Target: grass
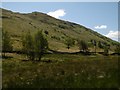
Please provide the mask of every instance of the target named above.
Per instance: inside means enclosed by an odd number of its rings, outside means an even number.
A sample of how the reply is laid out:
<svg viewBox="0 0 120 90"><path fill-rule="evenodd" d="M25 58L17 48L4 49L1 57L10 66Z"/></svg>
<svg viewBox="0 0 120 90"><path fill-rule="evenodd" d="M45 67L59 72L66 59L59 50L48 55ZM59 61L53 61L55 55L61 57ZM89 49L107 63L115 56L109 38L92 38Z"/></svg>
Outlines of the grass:
<svg viewBox="0 0 120 90"><path fill-rule="evenodd" d="M68 50L66 49L65 40L67 38L72 38L76 40L76 41L80 39L83 40L87 41L85 42L91 42L89 41L93 40L105 42L111 45L111 51L115 51L114 50L116 46L119 43L101 35L95 32L93 31L95 30L91 30L81 25L76 24L71 22L68 22L56 19L42 13L32 13L24 14L12 12L8 11L9 10L2 9L2 17L5 17L3 18L2 19L2 26L3 30L5 30L9 32L9 33L12 37L12 39L14 50L20 50L21 48L21 36L29 31L30 31L33 36L38 30L42 30L44 35L45 35L49 43L49 47L54 50L64 51ZM69 49L68 52L79 50L79 49L75 47L78 47L77 44L72 47L70 51ZM48 31L49 34L47 36L44 32L44 31ZM57 38L52 38L52 37L56 37ZM114 43L115 43L117 44L113 44ZM63 27L60 27L61 26Z"/></svg>
<svg viewBox="0 0 120 90"><path fill-rule="evenodd" d="M34 61L28 61L30 60L25 61L26 57L23 55L12 53L7 53L7 57L2 60L3 88L64 88L103 88L103 87L107 88L118 87L118 56L103 56L97 55L85 56L73 54L48 54L44 56L40 62ZM3 30L5 30L9 32L12 38L13 46L14 51L18 51L21 50L21 37L22 35L30 30L31 34L33 35L39 30L43 30L43 34L45 35L47 39L49 44L49 48L56 51L67 52L76 52L79 50L77 44L76 44L68 50L65 45L64 42L66 38L80 39L84 40L88 42L92 39L109 43L111 46L111 50L109 51L114 51L115 45L117 45L118 43L97 33L92 30L88 29L83 26L79 25L69 22L61 21L41 13L35 13L24 14L16 13L4 10L2 10L2 16L4 16L4 18L2 18L3 24ZM48 36L47 34L46 36L44 32L45 30L49 32ZM95 51L93 47L91 47L91 51ZM114 45L111 43L117 43ZM99 48L96 50L100 51ZM51 38L54 37L56 38Z"/></svg>
<svg viewBox="0 0 120 90"><path fill-rule="evenodd" d="M118 56L97 56L99 55L93 56L86 56L71 54L48 54L44 56L40 62L26 61L21 61L25 58L23 55L15 54L7 54L14 57L12 58L3 59L2 65L3 71L3 88L117 88L118 86ZM45 62L49 60L51 61L49 62Z"/></svg>

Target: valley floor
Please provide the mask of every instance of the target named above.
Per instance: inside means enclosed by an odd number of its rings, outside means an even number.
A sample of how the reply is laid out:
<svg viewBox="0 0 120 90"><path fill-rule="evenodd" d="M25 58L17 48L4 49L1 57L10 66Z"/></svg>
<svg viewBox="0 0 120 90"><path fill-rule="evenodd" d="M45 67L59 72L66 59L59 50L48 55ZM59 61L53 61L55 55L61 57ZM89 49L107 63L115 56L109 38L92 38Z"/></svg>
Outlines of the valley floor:
<svg viewBox="0 0 120 90"><path fill-rule="evenodd" d="M24 55L16 54L8 54L8 56L12 56L2 60L2 65L3 83L2 81L3 88L117 88L118 86L118 56L96 56L98 55L90 56L85 56L73 54L48 54L43 57L41 61L27 61Z"/></svg>

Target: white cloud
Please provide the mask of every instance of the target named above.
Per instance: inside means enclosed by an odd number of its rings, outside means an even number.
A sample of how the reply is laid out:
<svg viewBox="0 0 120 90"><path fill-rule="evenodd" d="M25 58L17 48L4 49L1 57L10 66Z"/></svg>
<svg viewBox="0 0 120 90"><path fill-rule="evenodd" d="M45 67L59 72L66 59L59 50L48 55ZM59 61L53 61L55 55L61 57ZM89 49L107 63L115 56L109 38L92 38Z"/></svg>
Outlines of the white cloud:
<svg viewBox="0 0 120 90"><path fill-rule="evenodd" d="M115 40L117 39L117 41L120 36L120 31L108 31L110 32L106 35L105 36Z"/></svg>
<svg viewBox="0 0 120 90"><path fill-rule="evenodd" d="M98 25L100 26L96 26L93 28L98 29L106 29L107 27L107 25Z"/></svg>
<svg viewBox="0 0 120 90"><path fill-rule="evenodd" d="M61 17L62 17L66 14L64 9L58 9L58 10L46 13L49 15L58 19Z"/></svg>

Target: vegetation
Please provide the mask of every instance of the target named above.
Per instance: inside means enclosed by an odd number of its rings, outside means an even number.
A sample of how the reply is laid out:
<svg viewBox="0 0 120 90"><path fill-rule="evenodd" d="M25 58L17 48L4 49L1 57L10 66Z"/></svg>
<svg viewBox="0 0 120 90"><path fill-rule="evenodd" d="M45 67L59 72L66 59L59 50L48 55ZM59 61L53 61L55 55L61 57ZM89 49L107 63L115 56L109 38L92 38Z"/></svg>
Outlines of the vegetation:
<svg viewBox="0 0 120 90"><path fill-rule="evenodd" d="M78 46L80 50L80 51L87 52L88 50L88 46L86 42L82 40L78 41Z"/></svg>
<svg viewBox="0 0 120 90"><path fill-rule="evenodd" d="M109 54L110 45L108 44L107 43L104 47L104 54L107 55Z"/></svg>
<svg viewBox="0 0 120 90"><path fill-rule="evenodd" d="M117 45L115 50L115 54L116 53L120 55L120 45Z"/></svg>
<svg viewBox="0 0 120 90"><path fill-rule="evenodd" d="M71 54L72 55L66 54L48 54L44 56L41 61L42 62L21 61L24 60L24 56L23 55L15 54L10 54L14 57L13 58L3 59L2 68L3 66L3 89L10 88L37 88L35 89L42 88L118 88L118 77L119 79L118 72L118 57L114 56L93 56L95 57L90 56L86 56Z"/></svg>
<svg viewBox="0 0 120 90"><path fill-rule="evenodd" d="M47 36L49 34L48 31L45 30L44 32Z"/></svg>
<svg viewBox="0 0 120 90"><path fill-rule="evenodd" d="M12 38L13 42L13 49L16 50L20 50L21 48L21 37L23 33L25 33L24 34L28 32L28 29L31 33L32 37L34 37L34 34L38 32L36 31L42 30L47 37L45 38L47 39L49 44L49 48L53 49L54 50L58 50L58 47L60 51L65 50L69 52L75 52L79 50L80 49L76 49L77 45L77 44L70 46L70 47L66 45L64 41L66 41L66 38L74 38L76 42L77 39L86 40L84 41L88 43L91 40L95 40L98 44L98 41L103 42L110 44L111 48L111 52L112 50L114 53L114 49L118 43L118 42L112 40L97 33L92 30L81 25L76 24L71 22L68 22L60 20L50 17L47 15L42 13L36 12L31 13L27 14L15 13L11 11L3 9L2 10L2 15L3 29L9 32ZM98 50L100 49L96 46L95 46L92 44L94 47L94 52L97 48ZM65 45L68 47L66 49ZM68 50L68 48L72 49L70 50ZM63 37L65 38L60 38ZM14 30L13 28L14 26Z"/></svg>
<svg viewBox="0 0 120 90"><path fill-rule="evenodd" d="M33 38L30 33L29 31L28 34L27 32L25 36L23 36L22 41L23 49L22 50L27 56L28 60L34 60L34 43Z"/></svg>
<svg viewBox="0 0 120 90"><path fill-rule="evenodd" d="M96 50L97 44L96 40L91 40L91 41L94 46L94 51L96 54Z"/></svg>
<svg viewBox="0 0 120 90"><path fill-rule="evenodd" d="M44 38L41 31L38 31L35 36L35 43L34 41L35 49L35 54L38 59L41 60L41 58L47 49L48 47L48 43L46 39Z"/></svg>
<svg viewBox="0 0 120 90"><path fill-rule="evenodd" d="M98 43L98 47L103 49L104 47L104 46L103 42L99 41Z"/></svg>
<svg viewBox="0 0 120 90"><path fill-rule="evenodd" d="M2 29L2 50L3 54L2 52L3 57L5 57L5 53L7 52L11 52L13 48L12 47L11 37L10 36L8 32L7 31L3 31Z"/></svg>
<svg viewBox="0 0 120 90"><path fill-rule="evenodd" d="M3 18L3 28L7 31L3 31L3 47L2 45L3 50L2 54L8 56L8 58L3 58L2 63L3 79L3 88L59 88L113 88L118 88L118 57L120 56L113 55L115 54L110 52L120 53L120 47L119 43L114 41L95 32L83 26L73 23L55 19L44 14L36 12L27 14L16 13L9 11L3 9L2 20ZM46 36L46 37L42 34L42 30ZM100 52L101 49L105 51ZM108 54L110 56L104 56ZM77 39L79 41L76 43ZM92 54L95 52L97 54ZM89 55L86 53L90 53ZM14 30L13 28L14 25ZM21 50L22 47L22 52Z"/></svg>
<svg viewBox="0 0 120 90"><path fill-rule="evenodd" d="M30 32L27 33L22 40L23 48L23 53L24 51L27 56L29 61L30 60L34 60L36 58L37 59L38 57L38 60L41 60L41 58L48 47L48 42L47 41L43 36L41 31L39 31L35 34L34 38L31 36Z"/></svg>
<svg viewBox="0 0 120 90"><path fill-rule="evenodd" d="M65 41L65 43L67 47L67 49L71 49L69 48L75 44L75 41L71 38L67 38Z"/></svg>

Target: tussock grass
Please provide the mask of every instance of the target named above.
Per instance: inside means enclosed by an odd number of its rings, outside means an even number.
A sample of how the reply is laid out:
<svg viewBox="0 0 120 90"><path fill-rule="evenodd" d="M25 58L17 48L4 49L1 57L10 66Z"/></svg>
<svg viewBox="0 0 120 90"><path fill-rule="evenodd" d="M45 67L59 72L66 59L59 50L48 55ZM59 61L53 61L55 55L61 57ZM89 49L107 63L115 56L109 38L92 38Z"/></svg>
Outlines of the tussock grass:
<svg viewBox="0 0 120 90"><path fill-rule="evenodd" d="M18 59L14 57L20 57L20 55L16 54L13 54L13 58L3 59L3 63L2 61L3 67L3 88L117 88L118 86L118 57L116 56L87 56L68 54L48 54L43 57L41 61L37 62L29 61L26 62L21 60L25 59L23 58L25 57L21 55L21 58ZM51 60L50 61L52 62L45 62L47 61Z"/></svg>

